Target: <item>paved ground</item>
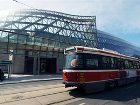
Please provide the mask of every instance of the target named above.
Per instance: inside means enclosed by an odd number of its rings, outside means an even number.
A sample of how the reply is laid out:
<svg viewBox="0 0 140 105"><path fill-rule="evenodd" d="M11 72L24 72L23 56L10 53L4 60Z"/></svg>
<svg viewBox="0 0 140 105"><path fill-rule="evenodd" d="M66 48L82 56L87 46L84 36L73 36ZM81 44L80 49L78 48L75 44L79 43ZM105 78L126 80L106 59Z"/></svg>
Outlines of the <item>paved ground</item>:
<svg viewBox="0 0 140 105"><path fill-rule="evenodd" d="M7 74L5 74L6 78L4 81L0 82L0 85L5 84L9 84L23 82L28 82L39 81L54 80L61 80L62 79L62 75L60 74L53 74L39 75L27 75L17 74L13 74L8 78L7 79Z"/></svg>

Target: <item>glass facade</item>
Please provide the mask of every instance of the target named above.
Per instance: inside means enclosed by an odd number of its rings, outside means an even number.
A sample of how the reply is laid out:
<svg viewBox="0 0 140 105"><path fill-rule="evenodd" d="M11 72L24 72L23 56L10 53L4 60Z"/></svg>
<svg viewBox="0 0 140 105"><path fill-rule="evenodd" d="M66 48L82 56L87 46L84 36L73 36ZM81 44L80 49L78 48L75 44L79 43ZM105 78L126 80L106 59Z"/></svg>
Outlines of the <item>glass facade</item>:
<svg viewBox="0 0 140 105"><path fill-rule="evenodd" d="M137 57L139 56L140 58L140 48L135 46L124 40L116 37L112 35L99 30L97 32L97 37L99 48L102 48L100 49L104 48L119 52L119 53L131 56L135 56Z"/></svg>
<svg viewBox="0 0 140 105"><path fill-rule="evenodd" d="M96 30L96 17L94 16L86 16L72 15L59 12L43 10L36 10L30 9L32 10L24 10L16 11L11 14L10 14L7 16L5 21L0 22L0 29L5 31L9 31L11 35L8 37L10 38L9 40L5 38L5 40L11 42L11 43L15 43L19 42L24 43L24 41L28 41L26 43L30 45L42 46L42 39L44 43L44 39L41 38L45 38L47 46L51 47L58 46L62 48L62 49L69 46L80 45L86 46L97 47L96 37L96 33L92 32L95 30ZM28 38L26 38L23 36L17 36L17 34L22 34L26 36ZM1 35L6 36L7 36L8 33L5 32ZM22 38L27 40L21 40ZM61 40L61 44L59 43Z"/></svg>

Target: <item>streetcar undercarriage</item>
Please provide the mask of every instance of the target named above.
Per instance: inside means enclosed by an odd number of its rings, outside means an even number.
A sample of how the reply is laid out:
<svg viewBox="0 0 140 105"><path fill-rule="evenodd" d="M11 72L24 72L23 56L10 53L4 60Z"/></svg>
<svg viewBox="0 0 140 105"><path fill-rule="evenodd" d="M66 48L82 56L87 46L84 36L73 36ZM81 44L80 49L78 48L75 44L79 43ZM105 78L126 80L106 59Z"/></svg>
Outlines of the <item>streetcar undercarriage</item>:
<svg viewBox="0 0 140 105"><path fill-rule="evenodd" d="M96 80L96 82L84 83L76 83L68 82L64 81L63 83L65 84L65 88L70 87L78 87L76 88L83 91L81 92L88 93L95 92L99 92L104 90L109 89L120 86L126 85L132 83L133 83L140 80L140 76L136 77L126 78L124 78L112 80L102 81L97 82Z"/></svg>

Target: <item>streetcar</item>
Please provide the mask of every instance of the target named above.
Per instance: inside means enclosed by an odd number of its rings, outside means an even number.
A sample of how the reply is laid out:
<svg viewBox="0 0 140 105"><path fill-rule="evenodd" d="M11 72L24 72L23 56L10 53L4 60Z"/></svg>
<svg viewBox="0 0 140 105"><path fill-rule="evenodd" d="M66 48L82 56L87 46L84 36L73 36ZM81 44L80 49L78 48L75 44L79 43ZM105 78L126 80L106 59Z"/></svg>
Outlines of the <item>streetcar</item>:
<svg viewBox="0 0 140 105"><path fill-rule="evenodd" d="M66 54L65 65L63 71L63 82L65 85L65 87L76 87L83 90L88 93L89 92L96 92L101 91L107 88L110 88L127 84L140 80L140 59L122 54L118 53L118 52L107 49L100 49L87 47L81 46L74 46L67 48L64 51L65 56Z"/></svg>

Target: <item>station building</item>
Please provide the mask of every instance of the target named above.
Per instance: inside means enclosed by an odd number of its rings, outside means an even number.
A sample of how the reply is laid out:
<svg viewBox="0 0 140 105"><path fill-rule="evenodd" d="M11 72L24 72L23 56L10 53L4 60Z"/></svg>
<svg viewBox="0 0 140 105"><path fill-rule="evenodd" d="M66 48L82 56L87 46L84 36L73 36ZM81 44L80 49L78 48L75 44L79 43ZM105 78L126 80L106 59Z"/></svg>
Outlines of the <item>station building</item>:
<svg viewBox="0 0 140 105"><path fill-rule="evenodd" d="M12 62L11 73L37 74L54 73L61 73L62 71L65 60L65 57L62 51L67 47L80 45L81 46L94 47L102 49L103 48L113 50L126 55L140 57L140 48L135 46L124 40L102 31L96 29L96 16L86 16L72 15L59 12L44 10L35 10L22 10L13 12L6 16L5 20L0 21L0 61L7 60L11 60Z"/></svg>

